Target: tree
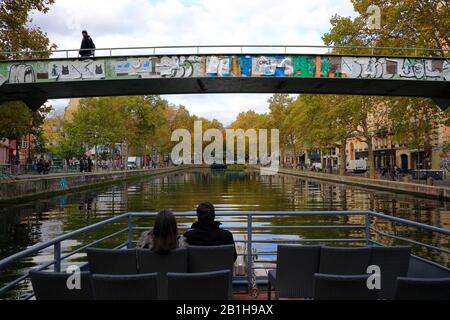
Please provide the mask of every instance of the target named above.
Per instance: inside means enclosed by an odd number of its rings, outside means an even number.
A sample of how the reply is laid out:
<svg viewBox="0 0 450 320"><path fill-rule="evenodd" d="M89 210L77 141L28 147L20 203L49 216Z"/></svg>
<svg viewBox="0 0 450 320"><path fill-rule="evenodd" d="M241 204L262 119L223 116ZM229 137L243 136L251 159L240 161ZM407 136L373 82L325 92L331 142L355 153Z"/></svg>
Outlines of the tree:
<svg viewBox="0 0 450 320"><path fill-rule="evenodd" d="M279 129L280 133L280 147L281 163L285 163L284 162L285 155L288 148L288 143L290 132L288 127L285 127L286 123L285 121L288 114L288 107L293 103L294 99L290 95L286 94L274 94L268 101L270 110L268 124L270 127L270 129ZM294 154L295 159L297 155Z"/></svg>
<svg viewBox="0 0 450 320"><path fill-rule="evenodd" d="M345 96L325 95L301 95L293 105L293 110L289 119L294 124L294 129L298 138L302 143L304 149L327 149L339 147L340 151L340 174L345 175L346 154L345 149L347 140L354 135L355 129L355 122L354 117L357 103L353 102L352 97Z"/></svg>
<svg viewBox="0 0 450 320"><path fill-rule="evenodd" d="M49 54L45 52L56 48L55 44L50 44L47 34L38 27L32 25L32 20L29 16L31 11L36 11L45 13L49 11L49 6L54 3L54 0L2 0L0 3L0 45L1 51L8 52L21 52L17 54L0 55L0 59L13 59L30 57L26 53L32 51L45 51L42 53L33 55L34 58L47 58Z"/></svg>
<svg viewBox="0 0 450 320"><path fill-rule="evenodd" d="M393 120L392 123L393 137L396 142L407 146L412 149L418 149L431 150L438 136L438 129L447 124L449 120L448 114L440 109L434 102L429 99L421 98L413 104L411 104L411 99L407 98L395 98L390 100L392 106L390 110L389 118ZM416 108L417 104L421 108ZM442 152L445 152L445 146Z"/></svg>
<svg viewBox="0 0 450 320"><path fill-rule="evenodd" d="M378 97L370 97L356 96L352 98L354 110L354 115L355 135L358 140L367 144L368 148L368 161L369 177L373 179L375 176L375 161L373 143L375 137L387 134L392 129L392 121L389 117L390 110L390 106L385 99Z"/></svg>
<svg viewBox="0 0 450 320"><path fill-rule="evenodd" d="M361 46L447 49L450 45L450 40L448 33L450 26L450 8L447 1L439 0L420 1L412 0L352 0L354 9L358 15L353 19L336 15L331 18L331 30L322 37L324 44L338 46ZM418 132L425 133L430 131L430 125L433 121L414 120L415 116L432 119L431 114L436 114L436 108L430 100L411 98L361 98L361 111L358 117L359 124L358 128L369 148L370 177L374 176L373 152L371 150L372 138L377 134L378 129L387 130L391 129L397 140L412 138L415 134L416 144L424 144L424 140L417 137ZM444 55L444 51L398 50L392 50L379 49L373 52L378 54L427 55ZM370 28L368 23L371 13L367 13L369 5L375 5L379 7L381 14L381 28L377 29ZM370 53L365 50L359 50L344 48L334 49L335 53L347 54L358 53ZM405 133L405 128L411 128L414 133L409 135ZM380 120L389 121L383 124Z"/></svg>
<svg viewBox="0 0 450 320"><path fill-rule="evenodd" d="M322 37L326 45L345 46L360 46L418 48L437 48L444 49L450 47L450 39L447 34L450 27L450 8L446 0L430 0L426 1L408 0L352 0L354 9L358 15L353 19L336 15L331 18L332 29ZM371 28L368 24L372 13L367 13L368 7L375 5L379 7L381 14L381 29ZM339 53L355 52L354 50L338 49ZM416 52L421 55L437 54L435 52ZM415 52L400 51L397 53L410 54ZM376 53L381 54L385 52L377 49Z"/></svg>
<svg viewBox="0 0 450 320"><path fill-rule="evenodd" d="M12 102L7 102L1 105L0 110L1 115L0 118L0 137L6 138L12 140L19 139L29 132L29 128L32 121L33 113L23 102L17 101Z"/></svg>
<svg viewBox="0 0 450 320"><path fill-rule="evenodd" d="M116 143L124 141L125 135L125 120L119 106L121 106L121 100L113 98L108 97L104 98L90 98L80 100L80 105L78 111L74 114L72 122L66 124L66 133L68 138L72 141L86 145L90 148L94 147L97 149L97 145L107 146L113 150ZM97 160L99 160L99 155L96 151ZM112 160L113 155L110 156Z"/></svg>

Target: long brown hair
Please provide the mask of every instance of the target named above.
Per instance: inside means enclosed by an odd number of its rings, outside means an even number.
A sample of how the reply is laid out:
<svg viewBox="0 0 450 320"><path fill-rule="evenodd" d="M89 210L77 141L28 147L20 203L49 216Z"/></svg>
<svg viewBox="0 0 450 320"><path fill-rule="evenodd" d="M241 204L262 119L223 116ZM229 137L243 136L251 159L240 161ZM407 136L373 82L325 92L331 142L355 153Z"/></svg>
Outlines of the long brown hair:
<svg viewBox="0 0 450 320"><path fill-rule="evenodd" d="M178 244L178 232L176 220L173 212L167 210L163 210L157 214L155 221L152 236L153 234L153 246L152 251L153 251L161 255L164 255L177 248Z"/></svg>

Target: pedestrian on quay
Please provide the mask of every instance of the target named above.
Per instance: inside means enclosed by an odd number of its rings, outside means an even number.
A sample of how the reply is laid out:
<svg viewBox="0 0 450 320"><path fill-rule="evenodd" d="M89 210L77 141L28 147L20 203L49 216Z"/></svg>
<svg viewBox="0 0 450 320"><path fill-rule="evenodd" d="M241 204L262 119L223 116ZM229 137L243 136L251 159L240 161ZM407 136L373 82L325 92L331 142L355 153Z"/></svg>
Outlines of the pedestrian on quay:
<svg viewBox="0 0 450 320"><path fill-rule="evenodd" d="M38 174L41 175L44 171L44 160L41 158L40 157L37 161L37 166L36 164Z"/></svg>
<svg viewBox="0 0 450 320"><path fill-rule="evenodd" d="M51 161L50 160L46 160L44 166L44 174L49 174L51 165Z"/></svg>
<svg viewBox="0 0 450 320"><path fill-rule="evenodd" d="M92 172L93 162L92 158L89 156L87 160L87 172Z"/></svg>
<svg viewBox="0 0 450 320"><path fill-rule="evenodd" d="M81 173L85 171L85 162L83 158L81 157L79 161L79 168Z"/></svg>

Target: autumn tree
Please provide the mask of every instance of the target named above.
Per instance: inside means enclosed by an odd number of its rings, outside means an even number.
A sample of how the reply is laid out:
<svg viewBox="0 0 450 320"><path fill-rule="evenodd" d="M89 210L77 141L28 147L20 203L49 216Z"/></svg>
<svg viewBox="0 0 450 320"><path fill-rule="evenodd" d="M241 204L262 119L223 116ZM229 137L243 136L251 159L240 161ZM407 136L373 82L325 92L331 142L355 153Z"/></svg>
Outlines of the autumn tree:
<svg viewBox="0 0 450 320"><path fill-rule="evenodd" d="M353 6L357 16L353 18L336 15L331 18L331 29L322 37L325 45L342 46L415 48L448 49L450 45L450 38L448 32L450 25L450 8L447 1L439 0L420 1L412 0L352 0ZM389 125L398 143L402 138L411 142L411 137L415 135L415 145L420 144L423 148L425 141L416 135L426 136L435 122L430 120L442 117L439 109L428 99L406 98L361 98L361 107L358 114L359 122L359 130L369 147L369 158L373 157L371 150L371 140L377 133L377 127L383 129L383 124L379 120L386 120L385 115L389 114L389 122L384 125ZM410 55L444 55L444 51L377 49L373 53L391 55L395 54ZM377 29L369 26L370 16L374 13L367 9L375 5L380 9L381 17L381 26ZM358 50L347 48L335 48L333 52L342 54L363 53L371 53L366 50ZM370 158L370 177L374 176L374 166ZM405 134L405 128L414 129L414 134ZM424 121L425 117L431 121ZM418 120L416 116L423 119Z"/></svg>
<svg viewBox="0 0 450 320"><path fill-rule="evenodd" d="M304 149L318 149L327 150L339 148L340 164L340 175L345 175L346 153L346 144L348 139L354 135L355 131L355 122L354 115L356 103L352 101L353 97L330 95L301 95L293 105L293 110L291 115L288 119L295 124L294 130Z"/></svg>
<svg viewBox="0 0 450 320"><path fill-rule="evenodd" d="M292 146L292 142L295 141L295 137L292 136L293 133L290 129L289 123L286 120L288 116L289 110L289 106L293 103L294 99L290 95L286 94L275 94L268 100L269 106L269 117L268 124L270 127L270 129L279 129L280 133L280 149L281 163L284 163L285 156L288 148ZM296 156L294 153L294 159Z"/></svg>
<svg viewBox="0 0 450 320"><path fill-rule="evenodd" d="M43 51L43 53L33 55L33 58L43 58L48 57L49 53L44 52L56 48L56 45L50 43L46 33L37 26L34 26L29 14L32 12L40 12L44 13L48 12L49 8L54 2L54 0L2 0L0 3L0 51L5 52L20 52L16 54L0 54L0 59L14 59L31 57L27 53L31 51Z"/></svg>
<svg viewBox="0 0 450 320"><path fill-rule="evenodd" d="M450 45L449 31L450 27L450 8L446 0L430 0L426 1L408 0L352 0L353 7L357 15L354 19L335 15L331 18L331 30L322 37L326 45L345 46L416 48L448 49ZM368 6L376 6L380 9L381 17L380 29L369 26L373 14ZM443 52L414 51L416 50L406 51L402 50L395 53L410 54L417 53L421 55L438 54L443 54ZM353 49L336 49L340 53L357 53ZM391 50L387 52L382 50L376 50L376 54L391 54L396 51ZM362 53L369 53L365 49Z"/></svg>

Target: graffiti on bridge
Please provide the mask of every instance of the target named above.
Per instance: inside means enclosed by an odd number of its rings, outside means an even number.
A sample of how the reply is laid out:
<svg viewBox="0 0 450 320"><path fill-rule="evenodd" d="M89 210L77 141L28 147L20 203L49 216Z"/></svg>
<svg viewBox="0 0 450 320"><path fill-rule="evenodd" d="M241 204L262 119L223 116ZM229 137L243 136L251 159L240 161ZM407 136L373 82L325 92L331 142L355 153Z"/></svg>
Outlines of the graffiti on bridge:
<svg viewBox="0 0 450 320"><path fill-rule="evenodd" d="M316 55L177 55L175 56L154 56L122 58L107 58L80 60L31 61L24 63L0 62L0 84L7 83L12 84L57 81L101 80L155 78L190 78L213 77L281 77L306 78L333 78L421 80L450 81L450 59L443 59L349 56Z"/></svg>
<svg viewBox="0 0 450 320"><path fill-rule="evenodd" d="M105 68L104 61L84 60L75 60L68 62L66 61L52 62L48 64L48 69L49 79L54 79L58 81L71 80L97 79L101 79L105 78Z"/></svg>

